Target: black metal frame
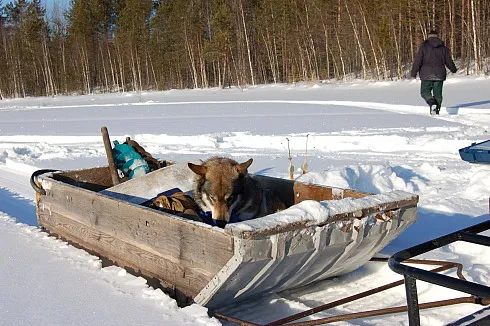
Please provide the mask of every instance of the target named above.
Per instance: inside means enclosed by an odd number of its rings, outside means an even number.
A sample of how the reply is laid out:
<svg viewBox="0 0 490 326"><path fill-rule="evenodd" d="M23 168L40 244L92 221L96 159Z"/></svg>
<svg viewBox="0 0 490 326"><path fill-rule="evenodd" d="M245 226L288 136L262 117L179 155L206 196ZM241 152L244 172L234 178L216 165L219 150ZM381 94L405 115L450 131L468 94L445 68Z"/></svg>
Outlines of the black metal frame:
<svg viewBox="0 0 490 326"><path fill-rule="evenodd" d="M490 287L476 283L432 272L418 268L402 264L402 262L411 258L444 246L457 241L463 241L486 246L490 246L490 237L476 234L490 229L490 221L486 221L475 225L440 237L401 251L393 255L388 262L389 267L395 272L404 275L408 310L409 326L416 326L420 325L420 320L416 280L420 280L473 295L483 300L490 300Z"/></svg>

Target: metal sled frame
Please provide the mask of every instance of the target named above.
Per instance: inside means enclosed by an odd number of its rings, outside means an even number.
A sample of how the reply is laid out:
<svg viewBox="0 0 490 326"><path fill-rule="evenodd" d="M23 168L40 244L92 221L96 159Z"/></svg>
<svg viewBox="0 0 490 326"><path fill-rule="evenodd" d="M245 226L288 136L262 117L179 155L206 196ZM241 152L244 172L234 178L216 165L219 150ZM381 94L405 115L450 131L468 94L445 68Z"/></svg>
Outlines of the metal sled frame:
<svg viewBox="0 0 490 326"><path fill-rule="evenodd" d="M345 321L376 316L406 312L409 310L407 306L401 306L365 311L333 316L319 319L293 323L292 322L339 306L351 302L362 299L395 287L404 284L404 280L399 280L366 291L332 301L320 306L277 320L264 324L259 324L243 320L223 314L217 311L211 311L210 315L223 320L239 325L246 326L276 326L280 325L297 326L323 325L341 321ZM435 260L427 260L409 259L404 262L414 265L439 266L429 271L432 273L437 273L452 269L456 269L457 276L462 280L466 280L462 274L463 265L459 263ZM490 305L490 300L484 300L474 295L419 304L417 309L428 309L465 303L484 305ZM388 258L378 258L374 257L369 261L385 263L388 262Z"/></svg>
<svg viewBox="0 0 490 326"><path fill-rule="evenodd" d="M490 220L476 225L457 231L399 252L393 255L388 262L390 268L395 272L404 275L408 310L409 325L413 326L420 325L420 321L418 299L416 284L416 279L456 290L473 295L484 304L488 305L490 298L490 287L472 282L435 273L403 264L401 263L413 257L447 245L457 241L463 241L486 246L490 246L490 237L476 234L490 229Z"/></svg>

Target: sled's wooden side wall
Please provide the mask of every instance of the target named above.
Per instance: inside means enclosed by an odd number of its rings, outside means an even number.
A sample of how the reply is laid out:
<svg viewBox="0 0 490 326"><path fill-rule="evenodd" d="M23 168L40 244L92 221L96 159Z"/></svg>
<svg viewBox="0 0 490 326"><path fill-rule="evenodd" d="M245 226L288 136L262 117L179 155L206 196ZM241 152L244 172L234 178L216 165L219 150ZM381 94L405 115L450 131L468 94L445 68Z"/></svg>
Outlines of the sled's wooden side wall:
<svg viewBox="0 0 490 326"><path fill-rule="evenodd" d="M135 205L67 184L52 180L50 187L46 190L47 194L39 197L37 211L39 224L51 232L117 262L120 266L129 267L145 275L154 277L174 285L186 296L195 297L228 261L233 255L233 238L218 230L189 223L162 212Z"/></svg>
<svg viewBox="0 0 490 326"><path fill-rule="evenodd" d="M87 169L75 170L61 173L57 173L53 175L53 179L67 183L82 188L94 191L99 191L103 190L112 186L112 180L110 176L109 167L105 166L103 167L98 167Z"/></svg>
<svg viewBox="0 0 490 326"><path fill-rule="evenodd" d="M288 207L299 203L305 200L313 200L317 201L330 200L337 200L348 197L355 198L361 198L371 195L368 193L363 193L348 189L336 189L329 187L311 184L307 184L291 180L271 178L258 175L256 177L263 187L271 191Z"/></svg>

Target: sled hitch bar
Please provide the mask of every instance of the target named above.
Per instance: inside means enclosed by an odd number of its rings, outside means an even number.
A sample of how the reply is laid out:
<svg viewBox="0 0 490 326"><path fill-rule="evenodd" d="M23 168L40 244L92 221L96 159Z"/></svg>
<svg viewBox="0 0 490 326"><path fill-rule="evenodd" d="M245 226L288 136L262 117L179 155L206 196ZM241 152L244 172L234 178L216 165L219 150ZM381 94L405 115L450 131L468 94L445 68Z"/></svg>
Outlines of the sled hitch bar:
<svg viewBox="0 0 490 326"><path fill-rule="evenodd" d="M30 184L33 189L39 194L42 195L46 195L46 191L38 184L37 179L38 176L47 173L53 172L57 172L60 170L48 169L41 169L32 173L31 177L30 178Z"/></svg>
<svg viewBox="0 0 490 326"><path fill-rule="evenodd" d="M359 293L327 303L323 305L265 324L259 324L226 315L216 311L210 311L210 315L222 320L243 326L275 326L279 325L296 326L303 326L322 325L337 322L390 314L405 312L409 311L409 307L405 306L393 307L367 311L358 312L293 323L292 322L320 312L370 296L395 287L405 283L404 279L390 283ZM462 272L463 268L462 264L448 261L408 259L404 262L417 265L422 265L439 266L429 271L432 273L437 273L451 269L456 269L456 273L459 279L465 280ZM473 296L469 296L418 304L418 309L427 309L440 307L464 303L468 303L484 305L490 305L490 300L482 300L480 297ZM374 257L369 261L387 263L389 258L380 258Z"/></svg>
<svg viewBox="0 0 490 326"><path fill-rule="evenodd" d="M402 262L407 262L411 258L444 246L457 241L463 241L479 245L490 246L490 236L476 234L490 229L490 221L486 221L481 223L468 227L398 252L391 257L388 262L389 267L395 272L404 276L409 323L410 326L416 326L420 325L420 320L416 280L419 280L449 288L470 294L483 304L488 305L490 298L490 287L462 279L439 274L433 272L402 264Z"/></svg>

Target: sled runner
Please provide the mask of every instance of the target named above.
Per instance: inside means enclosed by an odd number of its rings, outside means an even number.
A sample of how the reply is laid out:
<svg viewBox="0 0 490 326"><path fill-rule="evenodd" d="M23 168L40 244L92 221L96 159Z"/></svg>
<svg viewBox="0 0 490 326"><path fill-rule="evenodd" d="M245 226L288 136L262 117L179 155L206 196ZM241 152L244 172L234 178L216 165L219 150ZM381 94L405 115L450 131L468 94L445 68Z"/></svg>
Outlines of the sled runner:
<svg viewBox="0 0 490 326"><path fill-rule="evenodd" d="M264 187L274 192L286 204L287 209L261 218L228 224L223 229L166 212L147 207L143 204L159 193L176 187L188 193L191 189L193 176L185 162L171 165L113 186L108 166L57 172L42 170L35 172L31 178L31 183L38 193L36 210L39 225L49 232L150 278L155 278L178 297L187 298L207 307L218 307L266 293L281 291L352 271L365 263L416 220L418 196L409 193L398 191L378 195L263 176L257 176Z"/></svg>

